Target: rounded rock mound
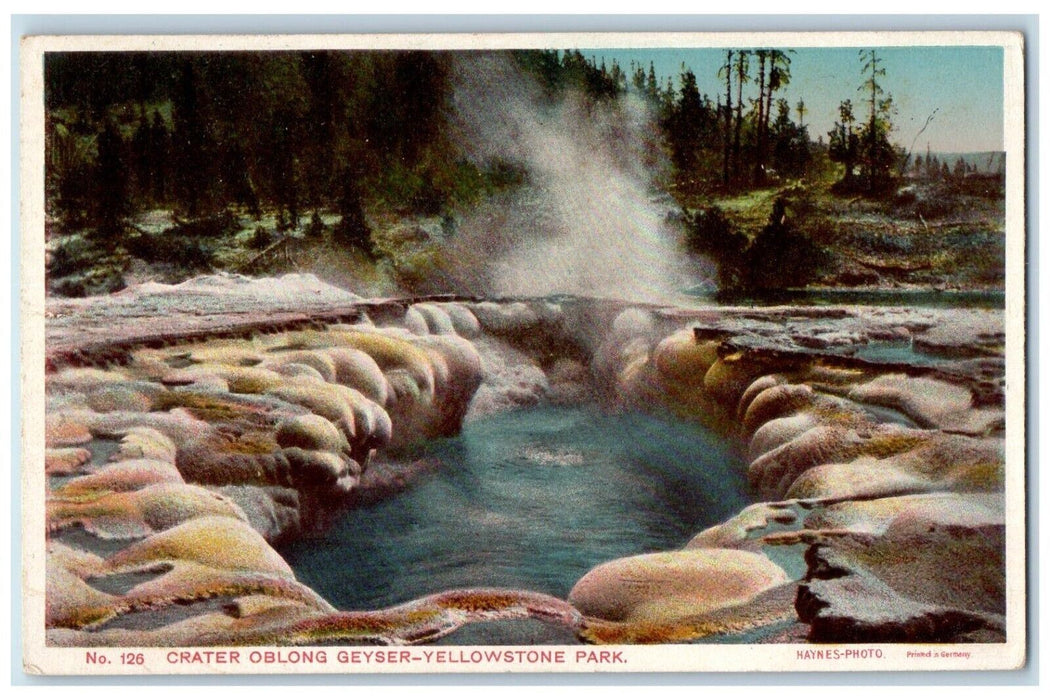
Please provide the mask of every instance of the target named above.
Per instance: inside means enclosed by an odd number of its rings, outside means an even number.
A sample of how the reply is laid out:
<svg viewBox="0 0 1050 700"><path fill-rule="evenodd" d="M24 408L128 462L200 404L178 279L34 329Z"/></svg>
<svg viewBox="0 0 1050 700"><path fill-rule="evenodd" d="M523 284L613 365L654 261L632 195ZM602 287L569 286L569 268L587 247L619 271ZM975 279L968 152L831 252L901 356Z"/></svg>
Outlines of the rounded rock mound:
<svg viewBox="0 0 1050 700"><path fill-rule="evenodd" d="M580 579L569 594L569 602L586 616L614 622L666 622L702 614L745 602L766 590L790 580L787 574L764 555L742 550L706 548L639 555L616 560L599 565Z"/></svg>
<svg viewBox="0 0 1050 700"><path fill-rule="evenodd" d="M275 439L278 445L283 448L295 447L310 450L318 450L332 452L340 452L346 445L346 440L340 431L332 422L325 418L314 414L309 414L285 419L278 425Z"/></svg>

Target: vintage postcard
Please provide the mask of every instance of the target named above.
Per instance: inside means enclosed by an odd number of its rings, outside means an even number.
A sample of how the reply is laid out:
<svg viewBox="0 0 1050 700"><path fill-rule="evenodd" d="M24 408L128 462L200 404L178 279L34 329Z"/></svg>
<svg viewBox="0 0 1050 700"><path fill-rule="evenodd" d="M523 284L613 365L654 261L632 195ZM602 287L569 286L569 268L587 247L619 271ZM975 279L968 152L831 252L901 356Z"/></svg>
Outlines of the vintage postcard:
<svg viewBox="0 0 1050 700"><path fill-rule="evenodd" d="M28 674L356 674L360 673L1011 670L1026 664L1024 45L1020 34L1002 32L638 34L26 37L21 46L23 665Z"/></svg>

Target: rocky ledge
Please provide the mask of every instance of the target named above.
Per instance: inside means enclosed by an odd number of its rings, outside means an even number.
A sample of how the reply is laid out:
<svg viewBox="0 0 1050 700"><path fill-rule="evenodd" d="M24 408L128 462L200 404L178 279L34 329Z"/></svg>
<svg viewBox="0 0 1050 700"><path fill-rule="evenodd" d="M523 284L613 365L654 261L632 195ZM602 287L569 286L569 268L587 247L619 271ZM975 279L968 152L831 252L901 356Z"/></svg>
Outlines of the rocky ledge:
<svg viewBox="0 0 1050 700"><path fill-rule="evenodd" d="M848 307L688 308L575 298L491 301L441 299L364 301L319 292L296 308L295 298L254 297L214 314L194 315L200 299L182 300L178 289L148 289L72 304L48 304L45 463L47 506L46 626L50 645L127 645L367 643L410 644L438 639L469 623L530 618L564 628L579 640L597 643L686 641L719 635L751 641L1002 641L1005 637L1005 579L1003 319L999 311ZM639 555L602 564L581 578L565 601L532 592L483 589L443 592L382 611L338 611L300 582L272 544L325 525L338 510L402 487L422 466L389 459L390 450L414 441L455 433L466 419L541 401L600 401L609 407L674 412L739 437L756 503L726 522L697 534L682 550Z"/></svg>

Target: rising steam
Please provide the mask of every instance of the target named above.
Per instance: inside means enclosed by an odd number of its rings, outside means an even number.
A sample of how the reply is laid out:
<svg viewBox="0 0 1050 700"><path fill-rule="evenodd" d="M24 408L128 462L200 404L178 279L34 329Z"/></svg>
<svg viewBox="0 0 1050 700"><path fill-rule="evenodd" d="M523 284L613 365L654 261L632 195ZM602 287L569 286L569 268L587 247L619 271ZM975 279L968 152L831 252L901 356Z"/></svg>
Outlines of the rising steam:
<svg viewBox="0 0 1050 700"><path fill-rule="evenodd" d="M699 272L682 251L680 227L670 215L674 209L652 187L654 149L644 138L654 132L647 104L631 94L612 104L589 106L573 93L553 105L542 97L539 87L506 58L492 53L461 58L458 62L453 106L463 148L478 164L500 159L526 168L528 185L491 201L461 223L445 254L455 262L450 274L456 287L495 296L537 296L562 293L640 300L667 299L696 280Z"/></svg>

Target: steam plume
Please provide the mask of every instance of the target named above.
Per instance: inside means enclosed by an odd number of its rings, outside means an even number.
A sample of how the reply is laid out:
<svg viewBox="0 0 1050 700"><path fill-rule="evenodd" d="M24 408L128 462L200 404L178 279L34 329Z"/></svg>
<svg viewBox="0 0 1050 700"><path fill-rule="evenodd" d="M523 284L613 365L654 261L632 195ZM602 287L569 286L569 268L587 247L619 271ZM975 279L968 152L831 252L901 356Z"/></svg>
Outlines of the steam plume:
<svg viewBox="0 0 1050 700"><path fill-rule="evenodd" d="M488 295L535 296L563 293L641 300L666 299L696 280L697 273L681 249L681 234L668 203L660 201L650 184L655 154L643 139L654 132L646 103L631 94L612 104L586 105L579 95L570 94L554 105L544 99L538 86L505 57L494 54L477 54L459 59L454 97L455 115L465 151L479 164L499 159L525 167L530 183L490 202L461 224L447 252L456 262L454 273L460 285Z"/></svg>

